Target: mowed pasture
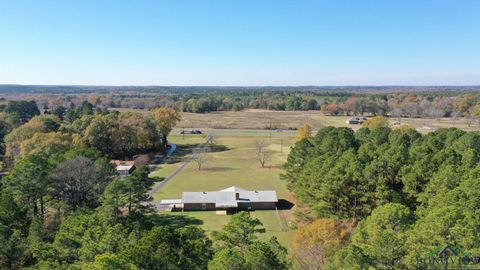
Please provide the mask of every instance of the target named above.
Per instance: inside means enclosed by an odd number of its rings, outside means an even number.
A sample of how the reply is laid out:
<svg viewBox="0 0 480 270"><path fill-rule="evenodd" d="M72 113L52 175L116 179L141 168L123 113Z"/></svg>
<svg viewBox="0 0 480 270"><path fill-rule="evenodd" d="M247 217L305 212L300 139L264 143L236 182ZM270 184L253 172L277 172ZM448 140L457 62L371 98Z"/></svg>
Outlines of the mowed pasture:
<svg viewBox="0 0 480 270"><path fill-rule="evenodd" d="M276 190L279 198L295 203L294 196L286 189L286 183L279 178L282 171L281 166L286 160L289 150L294 138L273 134L271 138L267 136L217 136L214 151L208 153L208 160L199 171L194 161L190 162L185 169L164 185L154 197L155 201L166 199L181 198L182 191L215 191L236 185L242 188L254 190ZM283 245L290 246L294 230L289 225L294 220L292 208L277 211L271 210L253 211L252 216L260 219L266 228L266 233L261 235L261 239L267 239L271 236L276 236ZM185 215L200 220L202 228L209 232L221 229L228 221L230 217L218 215L213 211L199 211L197 212L175 212L169 214L176 215ZM269 149L272 153L271 160L267 162L266 168L261 168L260 164L255 158L255 146L256 140L264 140L269 143ZM173 155L169 160L150 176L164 177L173 172L188 155L177 158ZM204 140L203 135L171 135L170 141L180 147L184 145L190 148ZM221 150L214 153L215 148Z"/></svg>

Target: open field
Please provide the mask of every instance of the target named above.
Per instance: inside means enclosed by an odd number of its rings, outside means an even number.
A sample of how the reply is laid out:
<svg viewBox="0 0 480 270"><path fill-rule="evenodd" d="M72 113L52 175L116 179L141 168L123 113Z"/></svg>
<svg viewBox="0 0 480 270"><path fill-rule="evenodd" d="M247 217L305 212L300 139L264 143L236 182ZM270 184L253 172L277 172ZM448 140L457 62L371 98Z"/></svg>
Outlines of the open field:
<svg viewBox="0 0 480 270"><path fill-rule="evenodd" d="M327 126L342 127L349 127L355 130L360 128L362 125L350 125L345 122L352 116L336 116L326 115L319 111L277 111L250 110L238 112L216 112L200 114L192 113L182 113L182 121L177 124L177 128L200 128L223 129L269 129L270 125L274 129L280 129L284 130L295 129L305 124L309 124L315 131ZM398 121L403 124L407 124L422 132L430 132L440 128L446 128L455 127L469 131L480 129L479 122L466 118L462 117L457 119L451 118L390 118L391 123Z"/></svg>
<svg viewBox="0 0 480 270"><path fill-rule="evenodd" d="M278 178L281 171L281 166L286 160L289 148L292 142L292 138L287 138L272 136L272 141L269 147L273 154L271 161L267 163L267 168L261 168L259 162L255 160L255 141L258 139L269 141L269 137L227 137L219 136L216 140L218 145L226 146L227 150L218 152L212 152L208 154L208 159L202 170L198 170L193 162L188 165L180 174L160 191L155 197L155 199L166 199L177 198L181 196L182 191L197 191L212 190L216 190L235 185L248 189L270 189L275 188L279 196L283 197L289 194L283 181ZM180 146L183 144L191 145L202 140L201 136L195 135L186 135L184 144L181 135L172 135L170 141ZM156 174L165 169L178 164L176 162L164 165L159 171L153 172ZM283 150L281 145L283 140ZM283 153L279 153L282 149ZM175 158L174 154L171 158Z"/></svg>
<svg viewBox="0 0 480 270"><path fill-rule="evenodd" d="M196 168L196 164L192 162L181 172L169 182L154 196L154 200L181 198L182 191L214 191L235 185L247 189L254 189L258 190L271 189L277 190L278 199L284 199L294 203L294 199L291 193L287 190L285 181L280 180L281 166L286 160L290 146L293 142L292 137L282 136L273 133L269 147L272 152L272 159L267 163L268 168L261 168L259 162L254 159L255 153L255 141L260 138L270 143L270 136L261 137L257 136L217 136L216 145L227 147L217 152L210 152L208 161L200 171ZM288 222L293 220L293 209L275 211L253 211L252 215L260 219L266 228L266 233L261 235L262 240L275 235L283 245L289 246L294 232L287 226ZM204 212L182 212L169 213L173 215L184 215L201 220L203 228L208 232L221 229L229 220L230 216L218 216L212 211ZM169 140L180 148L184 145L191 147L203 141L202 135L171 135ZM174 155L158 170L152 173L152 176L164 177L176 169L181 161L188 156L178 153L184 158L178 158Z"/></svg>
<svg viewBox="0 0 480 270"><path fill-rule="evenodd" d="M310 124L315 131L325 126L346 127L350 127L355 130L361 127L358 125L349 125L345 122L351 116L336 116L326 115L319 111L277 111L255 110L247 110L238 112L228 111L205 113L182 113L182 120L177 124L176 129L177 134L182 128L189 129L195 128L216 130L217 133L227 129L237 129L241 130L250 129L262 130L271 129L280 129L287 133L289 129L295 129L305 124ZM479 122L464 117L456 118L391 118L391 122L399 121L403 124L407 124L424 133L433 131L440 128L446 128L455 127L469 131L480 129ZM123 109L115 109L122 111L136 111L146 113L147 111L143 110ZM249 136L251 134L244 134Z"/></svg>
<svg viewBox="0 0 480 270"><path fill-rule="evenodd" d="M297 111L276 111L254 110L248 110L236 112L232 111L218 112L214 112L202 114L194 113L182 113L182 119L177 125L177 127L209 128L220 129L230 128L235 129L294 129L299 127L306 123L310 124L315 130L326 126L320 121L316 120L319 116L324 114L318 111L313 112ZM338 120L344 123L347 118L339 117Z"/></svg>

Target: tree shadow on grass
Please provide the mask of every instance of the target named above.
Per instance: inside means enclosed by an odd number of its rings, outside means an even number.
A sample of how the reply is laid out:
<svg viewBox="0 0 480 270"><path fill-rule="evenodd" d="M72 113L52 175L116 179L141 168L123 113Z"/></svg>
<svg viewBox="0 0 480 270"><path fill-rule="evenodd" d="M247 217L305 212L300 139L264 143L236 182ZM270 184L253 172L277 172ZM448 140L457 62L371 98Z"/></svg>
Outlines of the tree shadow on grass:
<svg viewBox="0 0 480 270"><path fill-rule="evenodd" d="M184 144L180 145L177 145L177 148L175 152L167 159L165 163L168 164L177 163L183 161L187 156L191 154L194 149L202 145L203 144ZM221 152L230 150L227 146L215 144L213 145L209 145L208 148L209 146L208 152L214 153L215 152Z"/></svg>
<svg viewBox="0 0 480 270"><path fill-rule="evenodd" d="M148 179L149 181L154 183L163 181L165 178L166 177L156 176L152 176L154 177L149 177ZM151 187L153 186L148 186Z"/></svg>
<svg viewBox="0 0 480 270"><path fill-rule="evenodd" d="M222 152L230 150L230 148L224 145L214 144L209 146L210 148L210 152Z"/></svg>
<svg viewBox="0 0 480 270"><path fill-rule="evenodd" d="M178 214L155 214L148 217L148 221L154 226L168 226L172 227L177 228L183 227L189 225L202 225L203 221L199 219L190 216Z"/></svg>
<svg viewBox="0 0 480 270"><path fill-rule="evenodd" d="M231 171L235 169L228 167L202 167L201 171L216 172L222 172Z"/></svg>
<svg viewBox="0 0 480 270"><path fill-rule="evenodd" d="M192 150L200 145L201 144L177 144L177 147L175 152L167 159L165 163L167 164L171 164L180 162L184 160L187 155L191 154Z"/></svg>

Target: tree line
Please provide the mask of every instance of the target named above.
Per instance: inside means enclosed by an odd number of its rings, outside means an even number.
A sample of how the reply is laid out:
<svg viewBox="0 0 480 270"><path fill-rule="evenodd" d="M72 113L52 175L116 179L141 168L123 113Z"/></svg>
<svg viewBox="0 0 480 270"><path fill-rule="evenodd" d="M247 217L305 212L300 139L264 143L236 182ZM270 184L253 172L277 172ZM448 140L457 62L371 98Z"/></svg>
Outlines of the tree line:
<svg viewBox="0 0 480 270"><path fill-rule="evenodd" d="M466 132L455 128L443 129L424 135L411 128L402 127L393 129L380 125L370 125L355 132L349 128L326 127L313 136L303 136L292 148L282 176L288 183L288 188L295 193L304 209L296 214L308 224L299 229L295 239L294 252L295 263L302 269L408 269L415 269L417 256L424 257L439 247L448 245L460 247L467 253L478 254L480 250L478 230L480 223L477 217L480 207L478 187L480 183L480 132Z"/></svg>
<svg viewBox="0 0 480 270"><path fill-rule="evenodd" d="M168 144L167 137L173 127L180 119L179 113L171 108L157 108L146 114L131 112L121 112L97 109L87 101L82 102L79 106L67 109L61 107L51 110L45 110L42 115L34 101L9 101L0 114L0 152L3 157L3 167L9 167L18 159L30 154L49 153L82 147L87 147L99 150L105 157L121 159L130 159L135 155L164 150Z"/></svg>
<svg viewBox="0 0 480 270"><path fill-rule="evenodd" d="M169 107L181 112L204 113L218 111L238 111L246 109L262 109L279 111L320 110L329 115L386 115L394 117L426 117L430 118L449 117L455 118L463 116L478 120L480 116L480 94L474 91L466 92L462 91L442 92L431 91L417 92L405 92L400 90L392 92L342 91L286 90L271 89L271 90L259 88L250 90L232 89L205 91L199 89L190 91L154 92L133 92L65 93L36 94L22 95L26 99L34 99L42 110L55 112L59 114L69 110L67 118L71 119L77 117L80 112L75 112L72 107L81 107L85 110L105 110L109 108L125 108L149 110L159 107ZM92 108L84 107L84 102L88 102Z"/></svg>

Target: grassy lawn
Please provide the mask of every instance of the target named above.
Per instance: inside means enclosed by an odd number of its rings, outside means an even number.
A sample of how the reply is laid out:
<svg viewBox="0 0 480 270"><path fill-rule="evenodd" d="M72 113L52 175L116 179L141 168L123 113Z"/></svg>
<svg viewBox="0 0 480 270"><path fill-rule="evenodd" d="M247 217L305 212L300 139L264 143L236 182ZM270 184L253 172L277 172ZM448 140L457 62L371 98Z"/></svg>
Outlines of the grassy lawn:
<svg viewBox="0 0 480 270"><path fill-rule="evenodd" d="M169 163L161 165L157 170L156 170L148 175L152 178L164 178L173 173L180 165L180 163L175 163L167 164Z"/></svg>
<svg viewBox="0 0 480 270"><path fill-rule="evenodd" d="M205 140L204 136L194 135L184 135L186 136L178 135L170 135L169 138L170 143L174 143L177 144L177 149L175 153L170 157L163 161L159 168L150 174L150 177L155 178L162 178L166 177L174 172L178 168L185 157L189 156L193 148L198 145L204 142Z"/></svg>
<svg viewBox="0 0 480 270"><path fill-rule="evenodd" d="M255 160L255 140L260 139L269 141L269 137L218 137L217 144L225 146L229 150L218 152L212 152L208 154L208 159L202 170L198 170L195 163L191 162L175 179L165 185L160 192L155 195L155 200L180 198L183 191L210 191L219 190L231 186L236 185L246 189L275 189L280 198L291 196L287 190L285 182L279 179L281 171L280 166L285 162L292 139L290 138L284 138L272 137L272 142L269 147L273 154L271 161L267 163L267 168L261 168L259 162ZM160 174L162 170L171 170L170 166L178 166L174 163L166 166L155 173ZM191 143L190 135L185 141L188 145ZM280 153L282 140L283 140L283 153ZM175 141L179 138L175 139L171 141Z"/></svg>
<svg viewBox="0 0 480 270"><path fill-rule="evenodd" d="M275 189L279 198L294 202L292 194L287 190L285 181L280 180L281 166L286 160L290 146L293 142L293 138L273 134L270 143L270 137L256 136L245 137L239 136L218 136L215 144L227 147L221 151L208 153L208 160L200 172L196 167L196 163L190 163L184 170L168 183L154 196L154 200L181 198L182 191L213 191L223 189L235 185L245 189L260 190ZM294 232L288 228L287 222L293 219L291 210L280 210L278 214L274 211L253 211L252 216L260 219L266 229L266 234L259 235L261 239L267 239L271 236L276 236L282 244L289 247ZM221 216L209 211L199 212L169 213L173 215L186 215L201 220L202 226L207 232L221 229L228 221L231 216ZM266 140L272 153L271 159L267 164L267 168L261 168L260 163L255 160L255 140ZM185 145L196 145L204 140L201 136L195 135L172 135L170 141L180 146ZM160 169L152 173L163 178L175 170L186 155L179 159L172 155L171 159L176 161L168 164L162 165Z"/></svg>

